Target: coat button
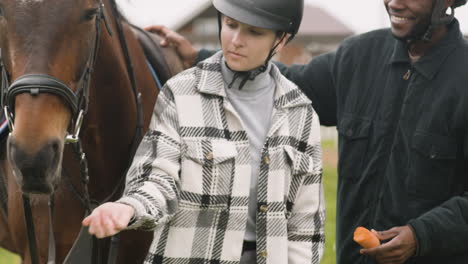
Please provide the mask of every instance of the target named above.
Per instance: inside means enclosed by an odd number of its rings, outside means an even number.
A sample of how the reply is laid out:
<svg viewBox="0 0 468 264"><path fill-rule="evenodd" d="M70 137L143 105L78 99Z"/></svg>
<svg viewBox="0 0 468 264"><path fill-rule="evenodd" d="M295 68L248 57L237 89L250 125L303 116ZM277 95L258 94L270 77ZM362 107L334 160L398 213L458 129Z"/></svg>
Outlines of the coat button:
<svg viewBox="0 0 468 264"><path fill-rule="evenodd" d="M270 160L269 156L265 156L263 160L265 164L268 164L266 165L270 164L271 160Z"/></svg>
<svg viewBox="0 0 468 264"><path fill-rule="evenodd" d="M261 205L259 209L260 209L260 212L265 213L268 211L268 206L264 204L262 205Z"/></svg>
<svg viewBox="0 0 468 264"><path fill-rule="evenodd" d="M350 137L353 135L353 128L352 130L351 128L347 130L346 133L347 136Z"/></svg>
<svg viewBox="0 0 468 264"><path fill-rule="evenodd" d="M430 157L431 159L435 159L437 156L437 152L435 148L433 147L432 146L430 153Z"/></svg>
<svg viewBox="0 0 468 264"><path fill-rule="evenodd" d="M408 71L404 74L403 79L405 80L409 80L411 76L411 71L409 68Z"/></svg>
<svg viewBox="0 0 468 264"><path fill-rule="evenodd" d="M214 152L210 152L206 154L205 158L208 160L213 160L213 156L214 158L213 153Z"/></svg>
<svg viewBox="0 0 468 264"><path fill-rule="evenodd" d="M268 255L267 251L262 251L259 253L261 257L266 258Z"/></svg>

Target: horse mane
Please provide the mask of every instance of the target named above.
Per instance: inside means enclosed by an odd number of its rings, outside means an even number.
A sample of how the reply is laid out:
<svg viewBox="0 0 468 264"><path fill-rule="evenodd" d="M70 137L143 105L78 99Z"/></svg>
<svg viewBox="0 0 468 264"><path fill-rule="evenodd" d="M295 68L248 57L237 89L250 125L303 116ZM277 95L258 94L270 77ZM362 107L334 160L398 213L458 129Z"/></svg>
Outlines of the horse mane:
<svg viewBox="0 0 468 264"><path fill-rule="evenodd" d="M119 6L116 0L109 0L111 7L113 11L114 15L116 15L116 19L123 22L128 23L128 19L127 19L122 11L121 11ZM125 0L128 1L132 1L130 0Z"/></svg>

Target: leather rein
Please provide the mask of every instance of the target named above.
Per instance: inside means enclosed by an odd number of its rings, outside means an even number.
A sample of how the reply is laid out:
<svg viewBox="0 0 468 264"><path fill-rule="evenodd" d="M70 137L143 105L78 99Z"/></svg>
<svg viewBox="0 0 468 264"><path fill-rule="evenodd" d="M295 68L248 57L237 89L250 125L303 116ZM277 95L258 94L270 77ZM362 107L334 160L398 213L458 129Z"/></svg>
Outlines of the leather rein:
<svg viewBox="0 0 468 264"><path fill-rule="evenodd" d="M72 144L74 153L80 165L80 181L83 190L82 195L69 179L65 178L72 192L82 204L87 214L91 212L92 208L88 187L89 180L87 160L79 136L84 116L88 112L90 82L96 61L101 37L101 23L103 21L109 35L113 34L104 5L100 0L95 20L96 37L84 70L81 76L79 88L75 91L59 80L49 75L43 74L27 74L18 78L9 86L8 75L1 54L0 55L1 79L1 103L8 123L10 134L14 129L14 117L13 113L15 96L22 93L29 93L34 96L43 93L56 95L66 102L72 113L72 133L68 132L64 142ZM133 67L125 37L121 20L117 11L115 2L111 1L119 35L119 39L125 59L127 70L131 83L137 106L137 123L136 132L130 149L133 156L143 135L143 124L141 96L137 89ZM31 207L28 194L23 194L23 203L28 236L29 246L32 264L39 264L39 259ZM49 200L49 244L47 264L56 264L56 249L53 228L53 221L54 197L52 193ZM116 263L119 235L112 237L109 251L108 264ZM112 192L102 203L109 201L117 194L122 192L125 179L125 173L119 180ZM97 254L93 254L93 263L99 263L99 249Z"/></svg>

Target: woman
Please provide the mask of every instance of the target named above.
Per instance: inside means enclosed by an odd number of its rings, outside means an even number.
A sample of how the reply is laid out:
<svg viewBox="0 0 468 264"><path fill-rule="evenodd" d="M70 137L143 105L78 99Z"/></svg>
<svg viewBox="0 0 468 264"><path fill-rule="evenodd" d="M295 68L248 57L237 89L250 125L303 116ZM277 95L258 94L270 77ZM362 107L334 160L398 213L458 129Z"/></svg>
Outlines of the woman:
<svg viewBox="0 0 468 264"><path fill-rule="evenodd" d="M116 202L104 204L94 210L82 223L89 227L89 232L100 238L112 235L124 229L154 230L154 239L145 263L319 263L324 246L324 208L321 180L321 159L319 122L310 102L293 83L284 78L270 60L297 32L302 18L303 0L214 0L213 4L219 12L221 51L190 69L169 80L158 99L149 131L142 142L127 177L127 186L123 197Z"/></svg>

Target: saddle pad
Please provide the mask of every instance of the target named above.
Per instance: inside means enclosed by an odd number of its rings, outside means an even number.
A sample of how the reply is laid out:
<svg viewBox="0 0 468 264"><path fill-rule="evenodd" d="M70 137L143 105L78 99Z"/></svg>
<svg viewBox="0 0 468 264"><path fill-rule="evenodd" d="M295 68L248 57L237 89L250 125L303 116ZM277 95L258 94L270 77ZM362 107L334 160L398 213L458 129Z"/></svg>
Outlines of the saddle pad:
<svg viewBox="0 0 468 264"><path fill-rule="evenodd" d="M5 146L6 140L8 136L9 131L7 121L4 115L4 111L0 111L1 115L0 116L0 159L3 160L5 156ZM0 211L5 215L3 216L7 216L7 201L8 197L7 193L5 177L2 170L0 170Z"/></svg>
<svg viewBox="0 0 468 264"><path fill-rule="evenodd" d="M1 141L3 146L3 142L7 137L9 133L8 124L3 111L0 111L0 143ZM3 156L5 155L0 155Z"/></svg>
<svg viewBox="0 0 468 264"><path fill-rule="evenodd" d="M7 202L8 198L6 185L5 176L2 170L0 170L0 213L2 213L6 218L7 216Z"/></svg>

